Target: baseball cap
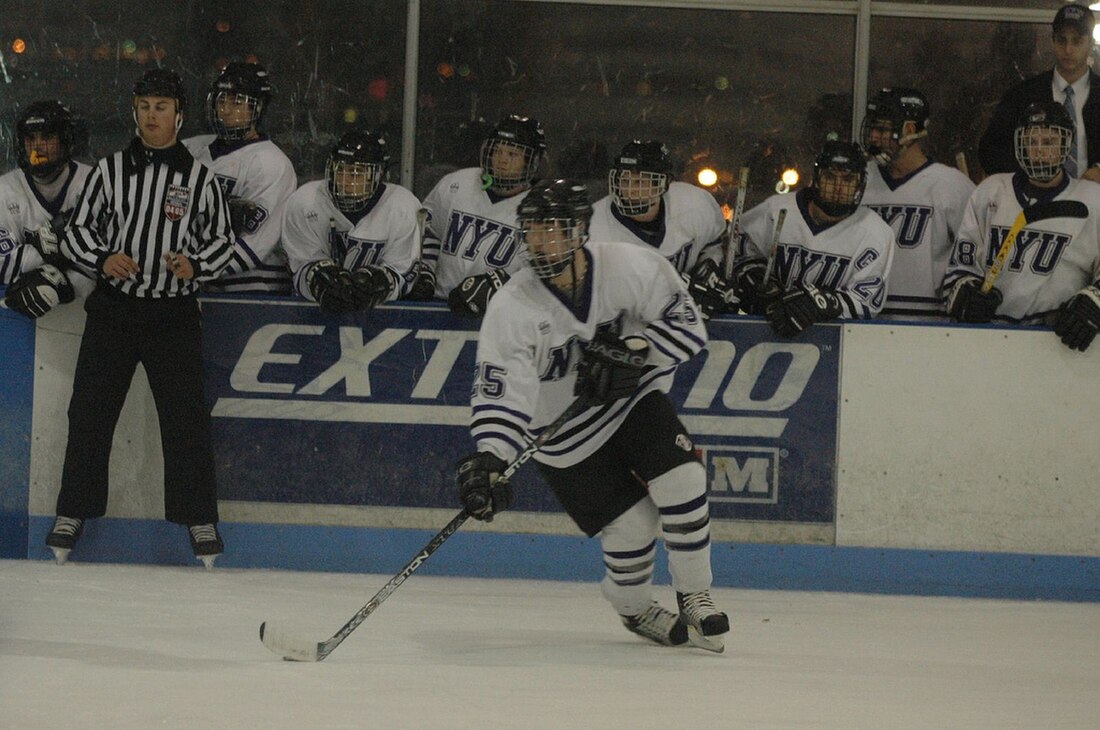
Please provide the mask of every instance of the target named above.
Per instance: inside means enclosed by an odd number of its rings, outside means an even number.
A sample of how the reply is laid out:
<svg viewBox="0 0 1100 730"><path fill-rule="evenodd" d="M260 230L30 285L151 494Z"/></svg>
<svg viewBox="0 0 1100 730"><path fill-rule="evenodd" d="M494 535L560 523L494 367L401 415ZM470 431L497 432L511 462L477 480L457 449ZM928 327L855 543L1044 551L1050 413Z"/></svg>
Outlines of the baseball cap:
<svg viewBox="0 0 1100 730"><path fill-rule="evenodd" d="M1068 4L1059 9L1052 23L1053 31L1057 32L1068 27L1073 29L1082 35L1091 37L1096 23L1092 11L1087 7L1077 4Z"/></svg>

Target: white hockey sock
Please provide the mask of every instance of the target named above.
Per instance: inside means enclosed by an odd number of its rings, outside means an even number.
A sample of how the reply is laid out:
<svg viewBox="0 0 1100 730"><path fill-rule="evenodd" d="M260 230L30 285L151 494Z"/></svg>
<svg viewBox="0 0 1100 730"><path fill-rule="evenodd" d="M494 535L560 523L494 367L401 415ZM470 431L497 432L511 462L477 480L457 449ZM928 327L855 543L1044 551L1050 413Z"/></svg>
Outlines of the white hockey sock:
<svg viewBox="0 0 1100 730"><path fill-rule="evenodd" d="M648 482L651 497L659 509L661 531L669 557L669 567L674 588L679 592L690 593L709 589L713 581L710 556L710 531L709 508L705 492L706 488L705 469L697 461L678 466Z"/></svg>
<svg viewBox="0 0 1100 730"><path fill-rule="evenodd" d="M658 526L658 515L656 506L648 499L644 498L603 529L600 534L606 572L601 584L601 592L619 614L627 616L637 615L649 607L653 601L651 585L656 551L656 538Z"/></svg>

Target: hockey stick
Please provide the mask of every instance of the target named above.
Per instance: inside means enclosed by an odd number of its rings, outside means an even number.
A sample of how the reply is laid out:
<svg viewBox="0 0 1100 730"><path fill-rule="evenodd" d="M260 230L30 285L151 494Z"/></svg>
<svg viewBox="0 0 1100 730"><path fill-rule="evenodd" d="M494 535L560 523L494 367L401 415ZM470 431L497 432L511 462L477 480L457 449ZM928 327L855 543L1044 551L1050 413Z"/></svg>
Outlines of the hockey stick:
<svg viewBox="0 0 1100 730"><path fill-rule="evenodd" d="M464 510L459 513L429 541L414 558L380 590L348 621L330 638L321 642L312 642L288 635L275 627L269 627L266 621L261 624L259 631L264 646L287 661L318 662L324 659L373 612L448 539L465 523L469 516ZM506 481L570 420L589 407L587 399L582 397L575 400L559 417L528 443L524 450L505 468L499 479Z"/></svg>
<svg viewBox="0 0 1100 730"><path fill-rule="evenodd" d="M986 295L993 287L1003 268L1019 234L1025 226L1038 221L1054 218L1071 218L1086 219L1089 214L1088 208L1083 202L1072 200L1055 200L1034 205L1024 209L1019 213L1004 240L983 280L981 292Z"/></svg>
<svg viewBox="0 0 1100 730"><path fill-rule="evenodd" d="M732 274L734 255L733 249L735 236L740 233L740 221L744 208L747 191L749 169L747 166L740 168L738 189L736 197L735 207L728 227L725 245L723 267L724 278L728 281Z"/></svg>
<svg viewBox="0 0 1100 730"><path fill-rule="evenodd" d="M775 264L778 254L779 237L785 221L787 209L780 209L777 216L775 226L769 248L769 256L763 279L761 285L761 290L765 290L774 272Z"/></svg>

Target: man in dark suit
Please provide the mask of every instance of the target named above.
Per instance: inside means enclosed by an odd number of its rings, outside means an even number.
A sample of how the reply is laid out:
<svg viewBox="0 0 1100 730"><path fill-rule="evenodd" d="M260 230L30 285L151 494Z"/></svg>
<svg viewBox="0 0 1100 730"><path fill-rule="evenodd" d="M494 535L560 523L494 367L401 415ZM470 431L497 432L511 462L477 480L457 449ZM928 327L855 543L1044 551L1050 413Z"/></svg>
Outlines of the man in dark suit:
<svg viewBox="0 0 1100 730"><path fill-rule="evenodd" d="M1053 69L1028 79L1009 90L1002 98L979 144L979 157L986 174L1018 171L1013 135L1017 120L1031 102L1053 100L1065 106L1074 122L1076 131L1065 166L1070 176L1100 182L1100 77L1089 70L1088 59L1093 47L1094 16L1087 6L1069 3L1058 11L1053 22L1052 40L1056 63Z"/></svg>

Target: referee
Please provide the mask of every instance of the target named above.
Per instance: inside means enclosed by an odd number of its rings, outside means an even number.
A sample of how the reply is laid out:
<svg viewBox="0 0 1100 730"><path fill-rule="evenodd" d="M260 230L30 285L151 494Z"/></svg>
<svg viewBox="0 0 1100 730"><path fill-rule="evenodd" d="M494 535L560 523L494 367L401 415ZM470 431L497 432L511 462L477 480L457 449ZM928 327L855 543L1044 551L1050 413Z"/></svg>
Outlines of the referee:
<svg viewBox="0 0 1100 730"><path fill-rule="evenodd" d="M165 519L188 527L193 553L209 567L225 547L217 530L218 517L210 422L203 391L200 312L196 296L200 282L213 279L233 256L233 240L227 204L212 171L195 161L176 137L182 122L185 98L182 80L174 71L156 69L147 71L133 87L133 112L138 135L127 148L99 161L89 176L61 245L64 253L82 268L98 274L98 286L85 302L87 320L76 367L69 412L69 433L55 523L46 540L62 563L81 535L85 520L105 515L108 496L108 469L113 433L138 362L144 365L158 413L164 459Z"/></svg>

